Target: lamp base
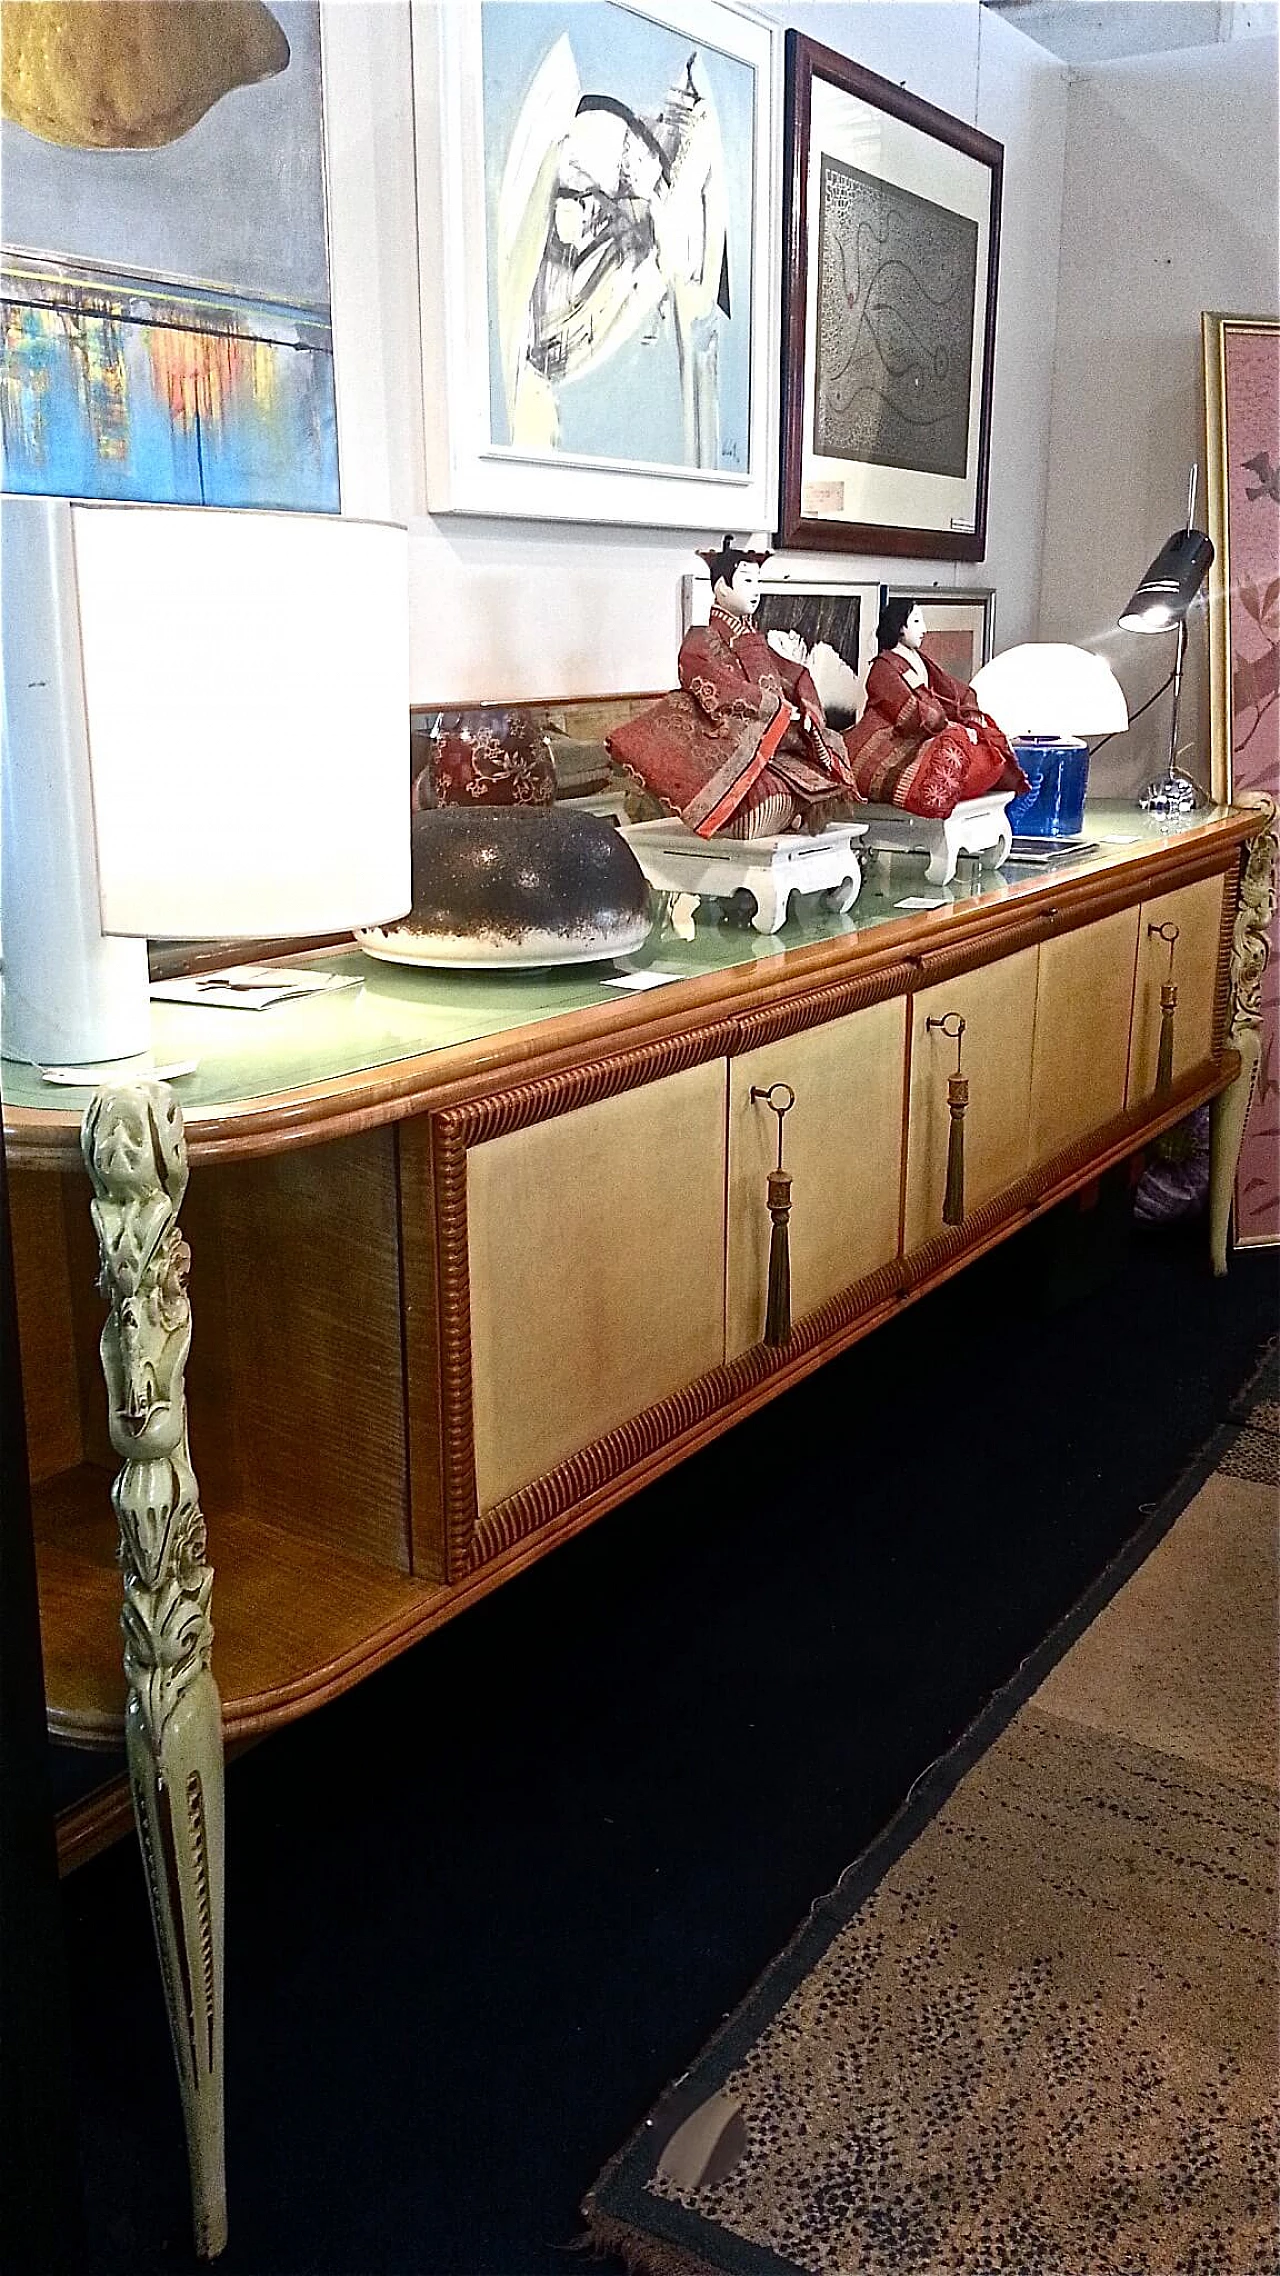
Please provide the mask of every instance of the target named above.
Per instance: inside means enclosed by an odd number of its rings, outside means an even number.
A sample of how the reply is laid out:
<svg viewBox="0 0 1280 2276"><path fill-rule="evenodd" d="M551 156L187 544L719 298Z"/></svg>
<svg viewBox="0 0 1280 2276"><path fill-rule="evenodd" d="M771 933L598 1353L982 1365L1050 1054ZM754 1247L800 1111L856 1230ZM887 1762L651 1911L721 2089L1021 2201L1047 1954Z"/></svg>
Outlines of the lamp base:
<svg viewBox="0 0 1280 2276"><path fill-rule="evenodd" d="M1176 819L1192 814L1209 802L1199 785L1191 777L1171 765L1163 775L1147 783L1139 795L1137 803L1141 809L1159 819Z"/></svg>
<svg viewBox="0 0 1280 2276"><path fill-rule="evenodd" d="M1082 833L1090 754L1088 744L1079 738L1015 737L1012 746L1030 786L1008 804L1008 823L1013 835L1048 839L1078 836Z"/></svg>

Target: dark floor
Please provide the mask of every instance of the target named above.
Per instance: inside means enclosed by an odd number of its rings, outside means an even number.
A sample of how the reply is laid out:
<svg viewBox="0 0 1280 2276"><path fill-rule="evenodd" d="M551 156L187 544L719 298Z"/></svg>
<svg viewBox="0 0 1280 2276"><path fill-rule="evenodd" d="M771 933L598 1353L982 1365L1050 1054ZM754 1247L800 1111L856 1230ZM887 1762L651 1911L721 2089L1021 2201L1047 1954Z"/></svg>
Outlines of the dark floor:
<svg viewBox="0 0 1280 2276"><path fill-rule="evenodd" d="M349 1696L241 1758L229 1770L227 2021L230 2224L225 2276L293 2271L518 2276L576 2271L577 2202L601 2165L902 1797L1119 1547L1221 1417L1277 1320L1277 1260L1265 1251L1238 1256L1228 1283L1209 1278L1200 1231L1122 1236L1103 1213L1066 1210L1021 1236ZM87 1866L64 1886L91 2268L131 2275L192 2265L178 2104L139 1868L130 1843Z"/></svg>

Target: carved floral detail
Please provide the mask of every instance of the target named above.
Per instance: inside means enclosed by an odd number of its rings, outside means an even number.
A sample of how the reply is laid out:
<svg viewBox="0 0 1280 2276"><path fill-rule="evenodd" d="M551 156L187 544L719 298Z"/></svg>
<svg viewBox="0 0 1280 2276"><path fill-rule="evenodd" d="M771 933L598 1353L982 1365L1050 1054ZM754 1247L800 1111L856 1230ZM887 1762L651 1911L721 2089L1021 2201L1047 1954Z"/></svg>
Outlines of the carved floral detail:
<svg viewBox="0 0 1280 2276"><path fill-rule="evenodd" d="M100 1338L113 1448L124 1458L113 1488L124 1585L122 1624L131 1713L141 1716L157 1754L166 1724L191 1684L210 1665L212 1571L206 1561L206 1532L188 1449L185 1380L192 1325L186 1284L190 1255L176 1218L188 1177L181 1109L166 1085L150 1082L98 1092L84 1119L81 1150L96 1195L91 1208L101 1256L100 1288L111 1306Z"/></svg>
<svg viewBox="0 0 1280 2276"><path fill-rule="evenodd" d="M1280 835L1273 826L1266 826L1250 841L1242 872L1232 940L1231 961L1233 1011L1230 1030L1234 1039L1243 1029L1260 1027L1262 1015L1262 983L1269 956L1268 930L1275 909L1277 864L1280 859ZM1256 794L1239 802L1266 805L1271 825L1275 819L1274 803Z"/></svg>

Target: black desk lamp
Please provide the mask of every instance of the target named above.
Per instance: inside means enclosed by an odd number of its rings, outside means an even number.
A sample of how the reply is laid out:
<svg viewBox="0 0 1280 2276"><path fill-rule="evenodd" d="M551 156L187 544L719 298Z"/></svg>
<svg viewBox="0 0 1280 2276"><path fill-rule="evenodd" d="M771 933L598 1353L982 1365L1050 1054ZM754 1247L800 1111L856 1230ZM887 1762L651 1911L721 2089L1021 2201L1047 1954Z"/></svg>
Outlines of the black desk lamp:
<svg viewBox="0 0 1280 2276"><path fill-rule="evenodd" d="M1191 467L1186 527L1174 532L1156 556L1118 621L1122 629L1139 632L1177 631L1177 646L1173 677L1173 699L1168 766L1165 774L1148 783L1138 798L1140 807L1164 819L1193 812L1205 796L1193 779L1177 768L1177 752L1182 672L1186 646L1188 612L1214 557L1214 546L1207 535L1193 526L1198 467Z"/></svg>

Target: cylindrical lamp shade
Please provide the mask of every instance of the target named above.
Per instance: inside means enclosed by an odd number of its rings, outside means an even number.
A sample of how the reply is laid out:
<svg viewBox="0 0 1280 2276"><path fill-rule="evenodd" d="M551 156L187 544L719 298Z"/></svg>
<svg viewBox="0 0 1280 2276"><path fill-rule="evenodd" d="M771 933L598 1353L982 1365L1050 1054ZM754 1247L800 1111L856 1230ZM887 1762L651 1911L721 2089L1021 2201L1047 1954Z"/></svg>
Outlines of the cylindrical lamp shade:
<svg viewBox="0 0 1280 2276"><path fill-rule="evenodd" d="M1214 548L1208 536L1194 528L1174 532L1150 566L1118 621L1122 629L1141 632L1170 630L1183 620L1214 559Z"/></svg>
<svg viewBox="0 0 1280 2276"><path fill-rule="evenodd" d="M160 938L281 936L343 930L403 915L409 906L407 537L404 529L325 516L74 504L71 512L103 932Z"/></svg>
<svg viewBox="0 0 1280 2276"><path fill-rule="evenodd" d="M9 495L0 500L0 553L2 557L4 721L0 842L0 915L4 947L0 1047L5 1056L56 1063L125 1057L145 1051L151 1037L146 939L103 938L100 920L93 796L88 760L70 514L64 502Z"/></svg>

